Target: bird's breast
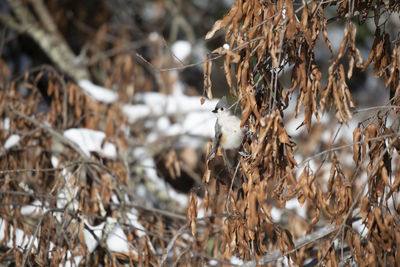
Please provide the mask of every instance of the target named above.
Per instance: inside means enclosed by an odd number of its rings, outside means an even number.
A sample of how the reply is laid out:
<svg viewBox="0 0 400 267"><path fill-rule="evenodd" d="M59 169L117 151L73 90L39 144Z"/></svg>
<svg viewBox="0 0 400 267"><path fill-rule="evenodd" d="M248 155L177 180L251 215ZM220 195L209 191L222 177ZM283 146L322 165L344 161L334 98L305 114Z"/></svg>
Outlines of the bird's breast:
<svg viewBox="0 0 400 267"><path fill-rule="evenodd" d="M223 133L221 140L222 147L225 149L234 149L238 148L241 144L243 137L243 133L239 127L236 129L232 129L230 128L226 129L222 129Z"/></svg>

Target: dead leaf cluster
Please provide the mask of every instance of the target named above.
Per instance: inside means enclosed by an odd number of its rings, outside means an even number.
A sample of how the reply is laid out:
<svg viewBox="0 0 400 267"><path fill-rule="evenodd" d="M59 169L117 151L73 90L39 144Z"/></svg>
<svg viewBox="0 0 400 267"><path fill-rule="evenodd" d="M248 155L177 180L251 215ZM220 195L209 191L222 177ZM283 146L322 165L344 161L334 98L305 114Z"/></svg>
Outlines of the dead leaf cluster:
<svg viewBox="0 0 400 267"><path fill-rule="evenodd" d="M382 14L396 14L400 7L395 1L368 1L374 8L362 1L343 1L337 2L303 1L295 6L295 1L286 0L268 1L246 1L238 0L224 17L216 22L205 38L212 38L218 30L225 30L225 46L212 51L218 55L223 55L225 76L232 93L237 96L242 108L242 125L253 134L243 142L243 152L239 159L237 177L220 177L224 175L215 170L215 165L209 163L203 180L209 184L205 200L209 211L227 212L227 219L221 220L222 234L222 258L227 259L234 255L246 260L259 260L270 251L277 248L294 263L301 266L307 258L314 257L321 263L334 267L346 261L344 255L337 250L350 249L351 261L364 266L394 264L399 259L397 231L399 226L397 220L398 216L399 168L391 164L398 155L399 135L398 130L399 76L399 36L391 36L382 25ZM338 122L347 124L353 119L352 110L355 106L349 85L355 71L367 71L370 64L375 78L382 78L390 92L390 103L387 111L371 117L366 121L360 121L353 134L353 165L339 157L344 154L337 149L320 152L321 159L314 158L317 168L310 166L309 161L300 163L295 161L295 154L301 147L288 135L284 126L283 110L289 106L289 97L296 97L295 116L304 113L304 120L299 127L306 126L307 132L312 132L315 123L319 123L321 116L333 109ZM285 223L273 221L271 214L271 208L284 208L288 200L295 198L307 208L307 216L302 231L310 233L323 224L335 224L339 230L319 244L310 244L305 248L295 248L294 237L298 235L284 227ZM368 19L371 11L376 27L369 56L364 62L357 44L357 28ZM326 16L326 8L336 8L338 18L345 21L343 38L336 53L328 38L328 20ZM322 67L317 63L315 53L318 38L322 40L331 54L325 81ZM233 187L221 185L226 193L226 205L221 207L221 201L211 201L212 193L217 194L215 181L240 180L240 186L232 182ZM292 67L291 86L287 89L282 87L278 76L288 67ZM360 214L367 233L358 232L352 224ZM205 71L205 89L211 92L209 73ZM334 241L342 235L340 246L335 246ZM367 186L365 195L363 183ZM312 114L317 119L314 124Z"/></svg>

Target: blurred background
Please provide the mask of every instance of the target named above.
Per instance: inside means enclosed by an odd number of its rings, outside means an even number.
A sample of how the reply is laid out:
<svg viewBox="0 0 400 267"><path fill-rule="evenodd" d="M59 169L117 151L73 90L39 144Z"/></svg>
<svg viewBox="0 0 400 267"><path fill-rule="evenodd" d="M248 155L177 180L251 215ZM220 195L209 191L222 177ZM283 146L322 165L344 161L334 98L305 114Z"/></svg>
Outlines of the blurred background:
<svg viewBox="0 0 400 267"><path fill-rule="evenodd" d="M230 104L238 100L230 94L223 67L224 57L213 58L211 81L214 100L208 99L203 91L203 63L212 52L226 43L224 30L220 30L209 40L205 40L206 33L231 9L234 0L84 0L0 0L0 153L1 187L0 198L2 202L0 223L6 221L9 230L18 229L21 239L37 235L36 229L49 228L48 233L63 233L66 228L70 237L40 236L40 241L51 241L62 252L66 244L77 265L88 250L93 257L85 260L87 265L106 264L105 255L125 263L132 258L140 264L146 260L161 267L168 255L169 263L180 260L180 253L197 264L207 261L210 265L226 263L220 258L218 243L226 215L206 208L205 187L210 186L210 198L224 203L227 181L212 181L205 186L206 157L214 132L215 116L210 112L220 97L227 95ZM305 165L314 171L324 187L328 179L331 165L325 164L328 157L318 160L311 157L334 146L348 145L353 142L353 129L370 116L369 112L355 113L355 118L346 125L337 121L333 113L325 112L319 124L314 120L310 131L300 126L304 118L303 112L295 119L296 90L283 114L285 129L296 145L295 159L302 166L296 169L297 178ZM375 78L371 65L364 73L356 69L347 83L357 108L385 105L390 97L383 80ZM315 59L322 73L322 86L327 85L328 69L342 42L346 21L338 17L337 6L324 8L328 37L333 49L332 55L321 36L317 40ZM301 207L294 196L283 208L267 200L273 221L297 230L295 237L304 236L310 219L309 203ZM368 58L376 28L374 20L357 21L356 44L364 60ZM14 253L26 241L16 242L6 235L7 242L0 249L5 256L12 247L16 261L37 260L44 266L52 260L40 246L30 245L42 255ZM398 37L400 25L398 17L383 11L380 18L382 25L392 38ZM200 211L192 214L194 222L197 218L205 240L195 240L186 226L190 219L184 215L189 206ZM354 173L351 145L337 152L347 178ZM286 89L291 87L292 66L280 70L279 82ZM195 242L201 243L205 251L188 250ZM113 234L102 233L111 219ZM57 220L43 219L50 212L58 213ZM292 2L295 9L302 7L302 0ZM339 60L347 66L347 55ZM0 236L8 231L1 227ZM126 246L112 247L119 242ZM177 240L177 246L168 247ZM364 229L360 223L357 230Z"/></svg>

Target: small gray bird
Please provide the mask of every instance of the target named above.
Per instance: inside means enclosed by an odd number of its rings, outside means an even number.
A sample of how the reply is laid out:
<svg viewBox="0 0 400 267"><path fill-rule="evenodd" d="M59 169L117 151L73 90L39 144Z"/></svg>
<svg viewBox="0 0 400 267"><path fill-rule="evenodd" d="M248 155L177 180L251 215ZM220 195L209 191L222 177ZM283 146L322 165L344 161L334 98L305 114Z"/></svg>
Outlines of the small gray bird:
<svg viewBox="0 0 400 267"><path fill-rule="evenodd" d="M213 154L217 152L219 145L224 149L237 149L241 145L244 135L244 130L240 128L241 120L233 114L227 103L226 97L225 96L220 99L215 108L212 112L216 113L217 119L215 126L215 137L212 150L210 152L208 158L210 158Z"/></svg>

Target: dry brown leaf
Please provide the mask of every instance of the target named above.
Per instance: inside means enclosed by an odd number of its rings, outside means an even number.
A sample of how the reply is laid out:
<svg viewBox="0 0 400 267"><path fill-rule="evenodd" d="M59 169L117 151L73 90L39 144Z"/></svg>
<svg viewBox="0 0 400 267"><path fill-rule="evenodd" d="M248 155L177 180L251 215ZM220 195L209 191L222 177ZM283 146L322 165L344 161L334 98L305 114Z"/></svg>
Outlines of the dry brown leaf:
<svg viewBox="0 0 400 267"><path fill-rule="evenodd" d="M205 92L206 96L207 94L208 99L212 99L213 98L212 91L211 72L212 66L212 62L207 55L205 62L203 64L203 96ZM203 103L200 104L202 104L204 103L204 99L202 98L203 99Z"/></svg>
<svg viewBox="0 0 400 267"><path fill-rule="evenodd" d="M297 32L297 21L293 7L293 2L290 0L286 0L285 5L285 14L287 18L286 34L286 38L288 39L292 39L295 35Z"/></svg>
<svg viewBox="0 0 400 267"><path fill-rule="evenodd" d="M344 32L344 36L339 49L338 54L336 58L335 64L338 64L340 59L341 59L344 54L348 41L349 27L349 23L346 27Z"/></svg>
<svg viewBox="0 0 400 267"><path fill-rule="evenodd" d="M212 38L215 34L216 32L222 28L222 20L219 20L215 22L211 30L208 32L207 33L205 37L206 40Z"/></svg>
<svg viewBox="0 0 400 267"><path fill-rule="evenodd" d="M370 53L367 59L364 63L361 70L363 71L367 70L366 69L370 64L373 60L375 58L377 58L376 54L376 50L378 43L380 43L382 40L382 38L380 34L380 30L378 27L375 32L375 34L371 50L370 49Z"/></svg>
<svg viewBox="0 0 400 267"><path fill-rule="evenodd" d="M354 130L353 133L353 159L354 161L357 165L360 164L361 156L361 144L360 142L362 138L360 126L359 124Z"/></svg>
<svg viewBox="0 0 400 267"><path fill-rule="evenodd" d="M193 237L196 238L197 234L197 225L196 221L197 217L197 194L192 191L189 198L189 203L186 214L188 227L191 231Z"/></svg>
<svg viewBox="0 0 400 267"><path fill-rule="evenodd" d="M230 90L232 90L232 74L230 68L230 64L229 62L230 56L226 56L225 58L224 65L224 72L227 82L229 86Z"/></svg>
<svg viewBox="0 0 400 267"><path fill-rule="evenodd" d="M230 10L227 15L224 16L224 18L215 22L211 30L207 33L205 38L206 40L212 38L218 30L219 30L226 27L232 20L235 16L237 17L238 10L241 9L237 6L240 5L241 1L236 1L235 3Z"/></svg>

